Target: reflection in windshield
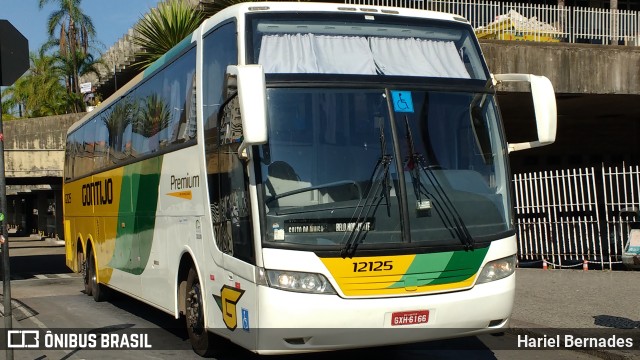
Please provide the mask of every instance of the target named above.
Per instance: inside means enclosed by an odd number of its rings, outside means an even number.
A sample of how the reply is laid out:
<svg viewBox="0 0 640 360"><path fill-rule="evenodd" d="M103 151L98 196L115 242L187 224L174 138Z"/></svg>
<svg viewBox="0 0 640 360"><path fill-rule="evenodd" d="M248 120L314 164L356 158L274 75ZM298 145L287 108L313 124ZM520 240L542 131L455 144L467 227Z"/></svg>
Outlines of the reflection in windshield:
<svg viewBox="0 0 640 360"><path fill-rule="evenodd" d="M268 89L269 123L269 142L259 148L267 232L266 241L305 244L317 247L328 245L341 246L345 249L407 241L418 244L472 244L473 238L497 236L511 227L504 146L497 121L492 95L487 95L478 114L471 115L470 106L476 94L417 91L391 91L389 103L384 89L278 89ZM407 202L410 233L403 237L401 227L401 203ZM397 131L397 139L391 135L391 118ZM482 130L483 141L478 140L478 129Z"/></svg>

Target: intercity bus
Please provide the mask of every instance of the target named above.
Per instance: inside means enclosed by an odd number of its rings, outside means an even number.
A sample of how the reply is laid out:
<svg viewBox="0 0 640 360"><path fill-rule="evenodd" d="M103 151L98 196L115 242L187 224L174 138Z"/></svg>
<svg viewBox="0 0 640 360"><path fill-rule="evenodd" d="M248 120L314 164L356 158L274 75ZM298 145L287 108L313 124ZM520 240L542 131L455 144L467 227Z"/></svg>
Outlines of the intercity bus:
<svg viewBox="0 0 640 360"><path fill-rule="evenodd" d="M319 351L416 342L505 331L512 311L515 286L516 246L508 161L508 152L553 143L556 131L556 107L553 87L547 78L525 74L491 75L469 21L456 15L401 8L302 2L249 2L228 7L207 20L193 33L68 130L64 179L66 263L73 271L84 273L85 292L100 302L114 289L185 320L191 344L198 355L210 354L221 337L261 354ZM525 82L532 95L538 139L523 143L507 144L496 98L496 85L503 81Z"/></svg>

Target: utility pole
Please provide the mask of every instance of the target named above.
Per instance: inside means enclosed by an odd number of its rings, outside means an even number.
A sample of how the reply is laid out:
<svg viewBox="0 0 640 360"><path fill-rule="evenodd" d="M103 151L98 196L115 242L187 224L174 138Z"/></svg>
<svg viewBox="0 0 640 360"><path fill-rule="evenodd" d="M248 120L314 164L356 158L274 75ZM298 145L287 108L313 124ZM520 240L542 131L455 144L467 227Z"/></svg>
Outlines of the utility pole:
<svg viewBox="0 0 640 360"><path fill-rule="evenodd" d="M0 86L11 86L29 67L28 41L8 20L0 20ZM2 121L2 114L0 110L0 228L0 234L3 240L1 246L2 255L3 305L4 311L3 311L5 331L12 330L12 316L11 301L9 252L8 231L6 224L5 217L7 212L6 189L5 163L4 158L4 137ZM13 349L7 346L6 353L7 360L13 360ZM1 97L0 99L0 108L1 110Z"/></svg>

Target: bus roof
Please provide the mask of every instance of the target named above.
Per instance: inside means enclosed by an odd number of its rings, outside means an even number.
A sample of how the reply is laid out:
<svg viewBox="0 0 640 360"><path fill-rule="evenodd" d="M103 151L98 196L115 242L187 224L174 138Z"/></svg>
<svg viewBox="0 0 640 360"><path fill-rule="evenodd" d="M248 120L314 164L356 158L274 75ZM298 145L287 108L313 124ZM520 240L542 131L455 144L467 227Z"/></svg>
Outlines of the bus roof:
<svg viewBox="0 0 640 360"><path fill-rule="evenodd" d="M362 5L338 3L302 2L244 2L229 7L221 11L206 21L203 25L203 34L222 20L228 18L237 17L241 14L248 13L273 12L325 12L358 13L372 15L378 14L406 16L422 18L455 21L468 23L468 20L458 15L426 10L396 7L368 5Z"/></svg>

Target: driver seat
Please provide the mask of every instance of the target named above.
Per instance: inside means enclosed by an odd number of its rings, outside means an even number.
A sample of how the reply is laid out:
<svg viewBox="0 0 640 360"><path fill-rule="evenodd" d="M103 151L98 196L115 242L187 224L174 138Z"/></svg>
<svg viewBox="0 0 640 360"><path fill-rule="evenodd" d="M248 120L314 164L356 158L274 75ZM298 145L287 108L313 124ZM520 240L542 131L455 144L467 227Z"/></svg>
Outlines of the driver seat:
<svg viewBox="0 0 640 360"><path fill-rule="evenodd" d="M268 174L265 184L268 191L268 197L275 196L299 189L310 187L312 183L302 181L291 165L283 161L275 161L268 166L267 174ZM312 196L313 191L309 191L280 198L271 202L277 207L284 206L303 206L317 203L317 199L314 203Z"/></svg>

